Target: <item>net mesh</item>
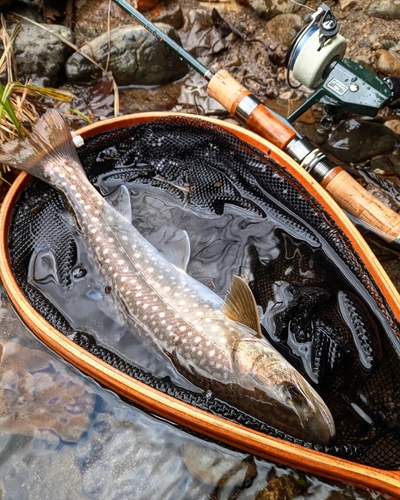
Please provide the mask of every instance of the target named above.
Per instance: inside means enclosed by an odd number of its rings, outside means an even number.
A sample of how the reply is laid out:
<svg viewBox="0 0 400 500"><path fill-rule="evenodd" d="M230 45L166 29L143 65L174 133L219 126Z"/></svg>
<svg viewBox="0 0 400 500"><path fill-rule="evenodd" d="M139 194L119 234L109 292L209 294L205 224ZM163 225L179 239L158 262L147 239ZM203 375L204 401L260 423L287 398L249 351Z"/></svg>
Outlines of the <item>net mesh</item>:
<svg viewBox="0 0 400 500"><path fill-rule="evenodd" d="M56 261L61 285L68 288L77 257L74 233L59 215L66 210L62 196L39 180L33 180L22 193L13 212L9 235L9 246L12 269L19 286L31 304L53 327L67 335L82 347L111 365L159 390L203 409L274 436L341 457L380 468L400 468L400 392L398 383L400 372L399 324L367 269L343 233L324 209L286 170L267 156L216 125L193 118L172 116L100 134L87 139L79 154L88 177L94 185L105 173L118 184L154 186L200 213L222 215L227 205L234 205L249 213L273 220L276 226L275 234L282 250L275 260L264 262L256 245L249 247L248 259L253 278L250 284L259 305L266 311L277 289L281 299L270 312L268 321L263 323L265 335L315 387L330 407L337 425L337 439L332 445L321 447L295 439L206 394L195 393L173 384L168 378L160 379L129 362L102 346L92 334L75 330L45 296L27 281L32 253L39 248L51 248ZM289 281L287 273L289 263L291 270Z"/></svg>

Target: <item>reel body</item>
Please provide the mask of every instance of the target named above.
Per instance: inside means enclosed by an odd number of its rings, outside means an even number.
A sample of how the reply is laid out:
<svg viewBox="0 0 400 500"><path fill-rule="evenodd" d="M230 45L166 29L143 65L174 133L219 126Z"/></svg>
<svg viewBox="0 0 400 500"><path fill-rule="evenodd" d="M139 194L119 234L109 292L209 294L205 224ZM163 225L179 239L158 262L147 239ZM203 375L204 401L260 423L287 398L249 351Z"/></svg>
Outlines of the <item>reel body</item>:
<svg viewBox="0 0 400 500"><path fill-rule="evenodd" d="M326 114L331 116L339 112L347 112L374 117L380 109L400 96L400 80L396 78L381 78L360 64L348 59L343 59L346 49L346 39L338 33L340 27L328 6L322 4L312 17L311 21L296 37L289 48L285 63L287 74L286 80L288 85L293 88L298 88L301 84L315 91L286 119L291 123L317 102L324 104ZM295 78L298 83L292 83L291 76Z"/></svg>

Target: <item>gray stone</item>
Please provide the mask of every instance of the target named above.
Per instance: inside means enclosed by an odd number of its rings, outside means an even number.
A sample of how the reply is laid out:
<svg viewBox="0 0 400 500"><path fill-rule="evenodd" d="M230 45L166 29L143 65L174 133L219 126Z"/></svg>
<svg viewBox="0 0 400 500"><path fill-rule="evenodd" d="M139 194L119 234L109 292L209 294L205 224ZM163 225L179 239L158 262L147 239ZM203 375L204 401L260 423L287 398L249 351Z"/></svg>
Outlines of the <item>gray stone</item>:
<svg viewBox="0 0 400 500"><path fill-rule="evenodd" d="M65 79L64 66L66 60L73 50L57 37L52 35L49 31L66 39L70 42L73 42L74 38L72 31L66 27L58 25L50 25L44 24L42 28L38 26L30 24L21 24L21 27L13 46L17 64L17 72L18 80L24 82L29 79L33 85L48 87L56 87L63 83Z"/></svg>
<svg viewBox="0 0 400 500"><path fill-rule="evenodd" d="M277 15L297 12L300 8L300 6L295 4L289 0L249 0L250 6L261 16L270 19ZM296 0L301 4L305 4L305 0Z"/></svg>
<svg viewBox="0 0 400 500"><path fill-rule="evenodd" d="M379 0L371 3L367 11L370 15L390 20L395 19L400 19L400 0Z"/></svg>
<svg viewBox="0 0 400 500"><path fill-rule="evenodd" d="M391 130L383 125L376 123L361 122L355 119L343 120L329 135L328 142L324 147L325 151L334 155L338 160L348 162L359 163L378 155L392 153L395 147L397 139L396 134Z"/></svg>
<svg viewBox="0 0 400 500"><path fill-rule="evenodd" d="M178 56L141 26L129 25L114 29L96 38L81 48L81 52L90 56L97 61L100 66L105 67L107 62L109 50L109 35L110 37L111 49L108 69L111 71L116 82L119 86L138 85L162 85L181 78L187 73L188 69L186 64L180 60ZM102 72L80 53L76 52L66 62L66 73L70 82L74 84L90 84L99 80ZM163 30L168 36L178 43L180 42L179 37L176 32L170 25L158 24L159 28Z"/></svg>
<svg viewBox="0 0 400 500"><path fill-rule="evenodd" d="M272 19L267 22L267 32L270 36L274 38L280 43L285 46L289 47L295 37L300 30L303 26L303 22L300 16L293 14L281 14L276 16Z"/></svg>

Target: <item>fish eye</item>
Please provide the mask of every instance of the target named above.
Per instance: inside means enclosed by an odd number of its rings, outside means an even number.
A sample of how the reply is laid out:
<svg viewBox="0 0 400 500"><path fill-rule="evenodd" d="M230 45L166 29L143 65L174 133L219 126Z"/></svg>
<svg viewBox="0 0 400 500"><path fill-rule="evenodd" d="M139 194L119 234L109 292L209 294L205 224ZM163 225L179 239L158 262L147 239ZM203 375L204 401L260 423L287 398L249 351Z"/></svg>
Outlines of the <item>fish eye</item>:
<svg viewBox="0 0 400 500"><path fill-rule="evenodd" d="M303 394L295 385L291 384L287 384L286 388L290 395L295 399L300 400L298 399L303 399Z"/></svg>

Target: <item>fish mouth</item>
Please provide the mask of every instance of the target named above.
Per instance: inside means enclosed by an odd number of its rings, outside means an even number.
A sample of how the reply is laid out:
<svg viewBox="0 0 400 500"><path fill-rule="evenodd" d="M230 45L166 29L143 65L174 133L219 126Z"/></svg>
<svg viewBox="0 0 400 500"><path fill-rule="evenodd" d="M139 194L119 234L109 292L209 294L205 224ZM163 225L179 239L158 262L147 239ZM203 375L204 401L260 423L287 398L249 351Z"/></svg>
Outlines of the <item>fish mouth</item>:
<svg viewBox="0 0 400 500"><path fill-rule="evenodd" d="M313 442L322 445L327 445L336 437L336 428L332 414L324 404L324 407L320 406L316 408L317 412L312 415L309 415L305 420L304 425L304 429L307 435L307 441Z"/></svg>

